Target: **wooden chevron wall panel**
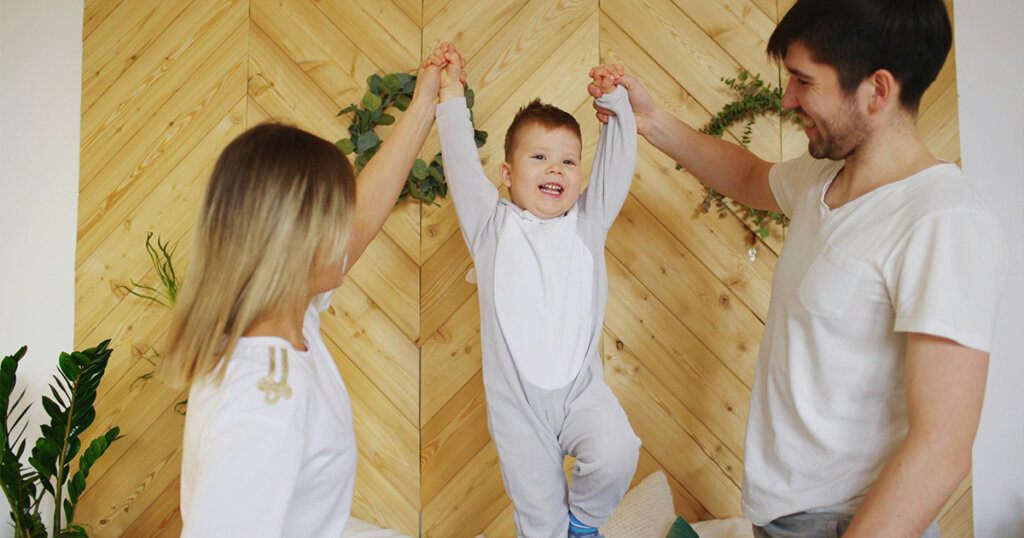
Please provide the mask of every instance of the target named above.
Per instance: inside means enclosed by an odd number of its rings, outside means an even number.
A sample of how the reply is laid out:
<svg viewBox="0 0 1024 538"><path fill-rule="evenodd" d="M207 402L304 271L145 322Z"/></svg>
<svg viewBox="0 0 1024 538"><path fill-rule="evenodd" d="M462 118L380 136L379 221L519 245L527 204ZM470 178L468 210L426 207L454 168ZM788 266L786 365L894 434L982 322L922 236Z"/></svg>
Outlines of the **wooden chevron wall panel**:
<svg viewBox="0 0 1024 538"><path fill-rule="evenodd" d="M585 173L600 132L585 90L591 66L619 62L644 82L657 101L685 122L698 127L735 97L720 80L745 69L778 86L788 77L763 54L767 37L793 0L199 0L177 2L87 0L83 36L82 153L76 281L76 346L84 347L112 337L115 353L99 396L94 433L118 424L125 434L94 467L77 516L97 536L176 536L181 528L178 504L183 417L174 408L188 395L146 378L169 318L167 308L127 294L121 285L155 282L143 244L148 230L177 245L175 256L182 273L189 254L193 219L214 160L225 145L247 127L266 120L289 121L333 141L347 134L348 121L336 112L362 98L370 73L413 72L421 58L441 41L454 41L468 59L469 85L476 91L475 122L491 136L480 152L485 171L496 182L505 131L517 109L536 97L573 112L583 127ZM768 239L756 241L735 210L724 218L698 211L705 192L695 179L642 140L633 188L608 239L609 300L602 343L607 382L620 400L643 444L635 481L659 469L668 475L677 513L693 521L739 515L744 428L758 346L770 296L771 277L785 231L774 226ZM513 536L512 513L487 427L480 361L479 312L472 268L450 200L430 205L400 203L323 315L323 332L352 397L360 453L353 515L416 536ZM943 159L959 163L955 63L951 57L921 106L920 125L929 146ZM750 149L767 160L787 159L807 151L800 129L763 117L755 125ZM942 514L943 535L971 535L970 479L966 480ZM432 134L421 155L433 156L440 148ZM737 144L743 133L740 125L725 136Z"/></svg>

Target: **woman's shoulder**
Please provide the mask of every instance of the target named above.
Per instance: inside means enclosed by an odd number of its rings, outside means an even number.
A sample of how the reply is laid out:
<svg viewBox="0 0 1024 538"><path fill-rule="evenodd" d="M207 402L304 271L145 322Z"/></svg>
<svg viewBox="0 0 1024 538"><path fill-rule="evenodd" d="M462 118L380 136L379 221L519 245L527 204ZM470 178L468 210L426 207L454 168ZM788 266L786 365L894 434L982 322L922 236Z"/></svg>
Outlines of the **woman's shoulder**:
<svg viewBox="0 0 1024 538"><path fill-rule="evenodd" d="M280 339L273 337L242 338L234 350L221 379L217 379L215 373L195 383L190 394L187 412L199 407L218 416L231 416L280 422L291 427L298 424L297 419L305 414L309 399L309 388L313 375L305 361L295 355L301 355Z"/></svg>

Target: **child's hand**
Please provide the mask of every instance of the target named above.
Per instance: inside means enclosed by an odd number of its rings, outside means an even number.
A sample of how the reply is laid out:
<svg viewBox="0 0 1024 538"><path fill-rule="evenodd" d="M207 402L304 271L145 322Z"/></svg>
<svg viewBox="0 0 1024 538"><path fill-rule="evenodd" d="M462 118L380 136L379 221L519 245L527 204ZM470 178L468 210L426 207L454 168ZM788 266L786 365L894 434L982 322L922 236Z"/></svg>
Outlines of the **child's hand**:
<svg viewBox="0 0 1024 538"><path fill-rule="evenodd" d="M463 69L466 62L453 44L442 42L430 59L435 62L443 62L442 67L439 97L442 102L452 98L464 96L464 86L466 79L466 74Z"/></svg>
<svg viewBox="0 0 1024 538"><path fill-rule="evenodd" d="M431 102L436 103L441 82L441 72L445 65L445 61L435 54L425 60L420 66L417 74L416 85L413 96L413 101L417 101L428 98Z"/></svg>
<svg viewBox="0 0 1024 538"><path fill-rule="evenodd" d="M588 91L592 96L596 98L614 91L615 87L625 73L624 68L620 65L614 64L596 67L590 70L589 76L594 80L588 86Z"/></svg>

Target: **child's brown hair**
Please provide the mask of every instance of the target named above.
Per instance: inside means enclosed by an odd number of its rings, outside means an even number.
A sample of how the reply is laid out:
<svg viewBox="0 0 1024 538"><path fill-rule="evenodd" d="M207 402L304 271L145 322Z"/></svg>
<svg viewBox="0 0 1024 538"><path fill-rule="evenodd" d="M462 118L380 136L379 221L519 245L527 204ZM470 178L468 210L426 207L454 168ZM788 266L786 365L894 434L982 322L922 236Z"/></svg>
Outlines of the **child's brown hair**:
<svg viewBox="0 0 1024 538"><path fill-rule="evenodd" d="M504 144L505 158L506 162L511 162L517 142L516 135L519 130L526 125L537 124L551 130L561 128L568 129L581 139L581 130L578 122L571 114L553 105L541 103L540 99L536 99L519 109L507 131Z"/></svg>

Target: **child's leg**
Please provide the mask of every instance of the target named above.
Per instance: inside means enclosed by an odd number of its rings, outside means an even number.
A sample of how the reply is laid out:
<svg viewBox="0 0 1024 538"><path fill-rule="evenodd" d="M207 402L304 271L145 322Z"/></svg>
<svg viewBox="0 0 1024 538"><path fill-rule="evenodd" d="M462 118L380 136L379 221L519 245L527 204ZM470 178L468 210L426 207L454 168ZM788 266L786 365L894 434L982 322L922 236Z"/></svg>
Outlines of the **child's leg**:
<svg viewBox="0 0 1024 538"><path fill-rule="evenodd" d="M498 452L505 489L514 505L514 517L518 536L546 538L565 538L569 522L566 494L567 486L563 468L564 456L551 424L561 422L562 416L547 416L526 406L526 398L502 398L497 395L499 391L488 389L488 419L490 431Z"/></svg>
<svg viewBox="0 0 1024 538"><path fill-rule="evenodd" d="M570 509L576 519L589 526L599 527L607 523L609 515L617 507L628 488L636 468L641 440L633 433L623 409L602 378L595 376L584 390L572 401L560 438L565 452L576 457L569 497Z"/></svg>

